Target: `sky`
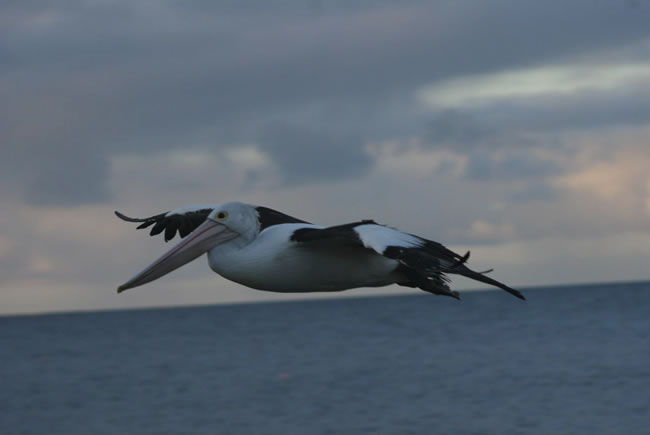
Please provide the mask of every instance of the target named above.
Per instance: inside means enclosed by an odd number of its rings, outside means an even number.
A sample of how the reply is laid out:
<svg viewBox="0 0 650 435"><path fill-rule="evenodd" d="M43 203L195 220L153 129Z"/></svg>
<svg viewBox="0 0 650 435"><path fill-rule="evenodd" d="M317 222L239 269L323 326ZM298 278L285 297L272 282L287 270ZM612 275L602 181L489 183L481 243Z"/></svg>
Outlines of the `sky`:
<svg viewBox="0 0 650 435"><path fill-rule="evenodd" d="M472 250L470 265L478 269L495 267L492 276L514 287L650 279L650 0L523 1L519 0L358 1L154 1L100 0L47 2L8 0L0 5L0 314L279 300L294 297L249 289L214 275L204 257L153 283L118 295L115 289L170 247L114 217L113 209L134 216L148 216L183 206L236 200L270 207L324 226L369 218L442 243L458 251ZM345 294L357 295L413 292L395 285L381 290L358 289ZM454 279L454 289L480 288L473 282Z"/></svg>

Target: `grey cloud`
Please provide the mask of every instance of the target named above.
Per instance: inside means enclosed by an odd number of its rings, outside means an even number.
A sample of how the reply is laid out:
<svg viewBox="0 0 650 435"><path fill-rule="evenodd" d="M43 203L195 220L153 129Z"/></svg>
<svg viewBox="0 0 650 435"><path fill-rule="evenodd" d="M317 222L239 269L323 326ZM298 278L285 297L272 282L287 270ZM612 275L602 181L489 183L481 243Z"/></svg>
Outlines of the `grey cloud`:
<svg viewBox="0 0 650 435"><path fill-rule="evenodd" d="M462 176L466 179L483 182L534 178L555 173L558 169L553 162L538 159L531 151L537 147L551 145L559 149L562 142L554 142L547 136L539 137L525 130L493 121L489 116L479 112L456 110L441 110L428 121L421 137L420 146L424 148L444 149L460 155L467 155L467 165ZM446 166L442 164L438 170L445 170Z"/></svg>
<svg viewBox="0 0 650 435"><path fill-rule="evenodd" d="M452 150L461 153L466 153L478 150L489 150L493 152L501 150L541 147L565 148L565 144L561 137L564 133L621 126L647 125L650 121L650 93L642 86L628 86L624 88L604 91L587 91L564 95L542 96L530 96L523 98L511 98L506 101L495 101L486 105L461 109L442 109L430 115L428 120L422 123L425 127L421 130L422 146Z"/></svg>
<svg viewBox="0 0 650 435"><path fill-rule="evenodd" d="M27 201L77 203L108 198L105 185L109 158L120 153L152 153L197 144L218 148L225 144L252 140L257 129L276 119L289 120L294 113L325 106L356 107L351 118L349 109L336 112L325 123L313 118L308 128L337 142L339 126L347 124L351 136L398 135L413 127L408 113L395 115L394 102L425 84L456 75L500 70L634 44L650 36L645 4L632 11L617 3L595 5L591 1L536 3L503 0L460 4L456 1L374 4L324 3L317 7L261 2L241 6L234 2L170 3L133 3L124 1L90 4L79 2L5 2L0 9L2 28L0 84L1 95L0 145L13 156L0 163L1 181L24 189ZM290 161L293 169L312 154L295 153L288 159L285 147L269 145L278 162ZM360 140L351 140L350 167L368 168ZM327 170L354 177L355 171L338 165L321 171L294 171L307 179L323 179Z"/></svg>
<svg viewBox="0 0 650 435"><path fill-rule="evenodd" d="M470 153L465 175L470 179L481 181L507 181L533 179L538 179L562 173L563 170L556 162L538 157L533 154L528 150L524 149L518 149L496 154L485 150L480 150Z"/></svg>
<svg viewBox="0 0 650 435"><path fill-rule="evenodd" d="M650 122L650 92L643 86L630 86L625 89L617 89L603 92L589 91L566 96L531 98L526 101L516 100L511 101L508 108L500 113L494 115L495 122L516 124L519 129L539 132L580 130L594 128L600 128L621 125L642 125ZM508 119L504 118L507 113Z"/></svg>
<svg viewBox="0 0 650 435"><path fill-rule="evenodd" d="M488 146L496 146L500 148L517 143L521 145L522 138L517 137L517 132L497 124L487 117L480 113L453 109L446 109L433 114L427 123L422 137L423 146L428 147L449 149L460 153L464 153Z"/></svg>
<svg viewBox="0 0 650 435"><path fill-rule="evenodd" d="M20 196L28 202L43 205L72 205L82 203L93 203L104 202L110 198L106 183L109 166L108 153L89 144L67 143L56 143L54 137L52 143L7 144L3 151L3 157L0 161L0 180L4 185L3 194L9 197Z"/></svg>
<svg viewBox="0 0 650 435"><path fill-rule="evenodd" d="M557 189L545 180L534 179L534 180L526 180L524 187L518 188L510 193L507 198L512 203L522 203L534 201L546 201L554 199L558 197L559 193Z"/></svg>
<svg viewBox="0 0 650 435"><path fill-rule="evenodd" d="M425 137L428 143L439 145L438 144L472 145L485 139L485 137L493 134L487 127L478 123L474 117L467 113L463 113L456 110L445 110L433 118L429 124L427 133Z"/></svg>
<svg viewBox="0 0 650 435"><path fill-rule="evenodd" d="M316 131L297 126L277 123L267 127L263 132L259 140L260 149L269 155L272 160L280 169L282 177L287 183L322 181L327 182L338 181L346 178L357 177L366 172L372 165L372 160L369 154L364 150L361 138L354 135L336 134L326 131Z"/></svg>
<svg viewBox="0 0 650 435"><path fill-rule="evenodd" d="M44 205L72 205L80 203L95 203L107 201L110 197L105 181L108 175L108 160L104 154L84 153L69 154L68 158L74 155L73 161L69 159L64 162L59 161L57 156L50 161L44 160L38 162L36 167L32 167L33 173L25 184L25 197L28 202Z"/></svg>
<svg viewBox="0 0 650 435"><path fill-rule="evenodd" d="M444 110L433 116L428 123L421 143L423 147L444 149L468 156L467 165L462 175L467 180L483 183L516 181L516 185L508 188L504 198L511 204L554 199L558 193L547 181L548 177L564 173L565 169L555 161L541 158L533 152L537 149L551 147L564 153L569 153L563 141L556 138L557 133L540 135L538 131L530 126L510 126L504 121L496 121L490 117L490 113L455 110ZM447 167L442 165L438 173ZM552 116L560 117L561 113Z"/></svg>

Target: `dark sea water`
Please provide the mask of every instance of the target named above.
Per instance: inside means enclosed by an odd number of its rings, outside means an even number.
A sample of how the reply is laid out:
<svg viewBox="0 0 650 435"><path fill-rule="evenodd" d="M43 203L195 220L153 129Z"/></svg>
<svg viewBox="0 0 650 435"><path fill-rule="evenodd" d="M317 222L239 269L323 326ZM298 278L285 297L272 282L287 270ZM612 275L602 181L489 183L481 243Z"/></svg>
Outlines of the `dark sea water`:
<svg viewBox="0 0 650 435"><path fill-rule="evenodd" d="M168 434L184 433L243 434L650 434L650 283L526 290L526 303L499 291L464 293L461 301L426 294L418 295L280 303L25 316L0 317L0 432L8 434Z"/></svg>

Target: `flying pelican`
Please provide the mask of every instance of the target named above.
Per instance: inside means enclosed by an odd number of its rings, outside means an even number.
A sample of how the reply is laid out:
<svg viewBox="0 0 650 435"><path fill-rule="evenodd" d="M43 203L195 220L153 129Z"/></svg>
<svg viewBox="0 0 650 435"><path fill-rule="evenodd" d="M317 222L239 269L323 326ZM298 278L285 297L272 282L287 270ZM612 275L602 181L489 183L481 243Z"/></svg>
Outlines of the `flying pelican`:
<svg viewBox="0 0 650 435"><path fill-rule="evenodd" d="M485 275L489 271L477 272L466 267L469 252L462 256L446 248L442 244L366 220L329 227L315 225L269 208L237 202L229 202L217 205L184 207L142 219L128 217L116 211L116 215L122 220L140 223L137 229L152 227L150 234L154 236L163 232L165 241L171 240L178 231L182 240L153 263L117 289L118 293L158 279L207 252L209 266L213 271L227 279L255 289L276 292L320 292L339 291L360 287L378 287L393 284L421 289L432 294L449 296L459 299L459 292L450 290L448 274L457 274L498 287L520 299L525 299L521 293Z"/></svg>

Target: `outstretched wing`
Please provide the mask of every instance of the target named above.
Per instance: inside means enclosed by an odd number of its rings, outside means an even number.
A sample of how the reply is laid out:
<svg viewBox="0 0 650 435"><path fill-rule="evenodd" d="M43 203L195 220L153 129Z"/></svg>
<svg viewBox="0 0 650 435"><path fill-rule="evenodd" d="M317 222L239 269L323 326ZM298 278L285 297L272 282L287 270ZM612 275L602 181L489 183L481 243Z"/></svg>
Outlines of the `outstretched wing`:
<svg viewBox="0 0 650 435"><path fill-rule="evenodd" d="M116 216L125 221L141 223L136 229L148 228L153 225L150 232L151 237L157 235L164 231L164 238L166 242L172 239L178 233L182 239L189 234L201 224L215 208L208 206L191 206L177 209L145 218L131 218L115 210Z"/></svg>
<svg viewBox="0 0 650 435"><path fill-rule="evenodd" d="M314 228L302 228L295 231L291 237L292 241L302 243L311 243L327 241L336 241L359 246L373 250L379 254L399 262L398 269L408 280L399 284L418 288L436 294L441 294L458 298L458 293L450 290L449 285L449 279L445 274L459 274L498 287L519 298L524 299L520 292L469 268L465 264L469 257L469 252L462 256L450 250L441 244L379 224L371 220L366 220L322 229Z"/></svg>

